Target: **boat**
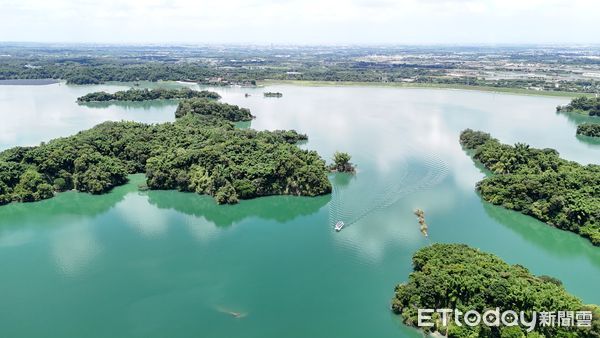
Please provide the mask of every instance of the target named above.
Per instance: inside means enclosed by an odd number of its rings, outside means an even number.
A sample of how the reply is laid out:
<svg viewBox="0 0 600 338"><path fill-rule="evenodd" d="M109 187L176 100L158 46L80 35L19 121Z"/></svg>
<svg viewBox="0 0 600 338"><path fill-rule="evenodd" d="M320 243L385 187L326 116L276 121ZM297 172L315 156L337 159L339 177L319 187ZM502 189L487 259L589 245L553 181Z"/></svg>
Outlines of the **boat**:
<svg viewBox="0 0 600 338"><path fill-rule="evenodd" d="M336 232L337 230L337 232L341 231L344 226L344 222L343 221L339 221L335 224L334 228Z"/></svg>

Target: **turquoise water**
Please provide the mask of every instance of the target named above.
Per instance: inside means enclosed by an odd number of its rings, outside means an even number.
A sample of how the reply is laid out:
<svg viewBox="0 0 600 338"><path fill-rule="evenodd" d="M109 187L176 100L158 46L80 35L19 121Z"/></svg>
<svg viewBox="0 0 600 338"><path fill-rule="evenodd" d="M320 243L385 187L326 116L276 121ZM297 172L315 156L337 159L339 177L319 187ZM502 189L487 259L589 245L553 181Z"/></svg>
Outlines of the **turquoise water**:
<svg viewBox="0 0 600 338"><path fill-rule="evenodd" d="M600 147L574 137L580 118L555 113L555 107L569 99L451 90L360 87L304 87L283 85L266 88L215 88L226 102L248 107L257 117L250 126L259 129L295 129L310 136L302 147L319 151L328 160L336 150L349 151L358 167L357 175L330 175L336 191L332 195L315 198L271 197L246 201L234 206L218 206L208 197L170 191L139 191L137 187L144 179L142 175L133 175L129 184L100 197L72 192L41 202L0 207L0 300L0 332L6 337L367 337L420 337L420 333L401 324L400 319L388 311L395 283L405 281L411 270L411 256L416 250L432 242L461 242L496 254L508 262L523 265L536 274L547 274L563 280L566 289L589 303L600 304L600 250L578 236L552 228L534 219L484 203L474 192L474 184L485 175L458 146L458 135L463 128L483 129L506 143L526 142L536 147L556 147L563 157L583 163L599 163ZM118 85L76 87L56 84L45 86L0 86L0 149L19 144L34 144L58 136L65 136L105 120L172 121L176 102L161 102L93 107L76 105L76 97L102 88L111 91L126 88ZM413 209L424 208L429 226L429 240L422 237ZM336 234L330 226L341 218L349 225ZM282 91L283 98L263 98L262 91Z"/></svg>

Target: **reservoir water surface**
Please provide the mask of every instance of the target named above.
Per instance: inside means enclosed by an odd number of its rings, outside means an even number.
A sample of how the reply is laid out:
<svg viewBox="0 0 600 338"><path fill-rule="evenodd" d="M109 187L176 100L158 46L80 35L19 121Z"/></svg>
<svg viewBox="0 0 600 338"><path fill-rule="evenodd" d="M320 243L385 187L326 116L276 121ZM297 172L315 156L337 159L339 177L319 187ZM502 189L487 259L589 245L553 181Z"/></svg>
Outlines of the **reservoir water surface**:
<svg viewBox="0 0 600 338"><path fill-rule="evenodd" d="M313 87L275 85L264 88L208 88L222 94L222 101L250 108L256 119L243 126L258 129L294 129L310 137L301 147L317 151L329 161L336 150L350 152L358 169L356 175L331 174L334 194L315 198L277 196L244 201L234 206L217 206L210 197L172 191L140 191L137 186L145 181L143 175L131 175L130 183L98 197L69 191L44 202L0 206L0 337L237 337L421 337L388 310L395 284L408 280L412 253L433 242L464 243L495 254L512 264L521 264L537 275L549 275L562 280L567 290L589 303L600 304L600 250L575 234L561 231L526 216L483 202L473 188L485 174L460 147L457 137L464 128L483 130L505 143L525 142L534 147L558 149L562 157L584 164L600 162L600 145L575 137L576 125L586 118L555 113L555 107L569 99L454 90L363 87ZM62 83L39 86L0 86L0 150L19 145L31 145L72 134L106 120L132 120L153 123L173 120L177 102L167 101L80 106L75 103L77 97L96 90L117 91L127 85L69 86ZM424 209L429 226L429 238L422 237L413 209ZM283 92L283 98L263 98L263 91ZM337 234L331 226L342 219L348 226Z"/></svg>

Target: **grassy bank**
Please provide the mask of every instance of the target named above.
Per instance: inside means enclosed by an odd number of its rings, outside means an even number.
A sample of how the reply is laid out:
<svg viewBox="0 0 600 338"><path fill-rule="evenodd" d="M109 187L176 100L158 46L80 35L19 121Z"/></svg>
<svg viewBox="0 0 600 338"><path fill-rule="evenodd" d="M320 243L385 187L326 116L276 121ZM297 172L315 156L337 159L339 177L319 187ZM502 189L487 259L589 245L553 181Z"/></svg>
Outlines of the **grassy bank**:
<svg viewBox="0 0 600 338"><path fill-rule="evenodd" d="M438 84L416 83L402 83L394 82L390 83L378 82L333 81L317 81L295 80L263 80L258 82L259 85L287 84L303 86L362 86L385 87L410 88L452 89L469 90L492 92L507 93L526 95L565 97L573 97L584 96L593 97L595 94L587 93L579 93L559 91L541 91L528 89L516 88L489 87L485 86L474 86L451 84Z"/></svg>

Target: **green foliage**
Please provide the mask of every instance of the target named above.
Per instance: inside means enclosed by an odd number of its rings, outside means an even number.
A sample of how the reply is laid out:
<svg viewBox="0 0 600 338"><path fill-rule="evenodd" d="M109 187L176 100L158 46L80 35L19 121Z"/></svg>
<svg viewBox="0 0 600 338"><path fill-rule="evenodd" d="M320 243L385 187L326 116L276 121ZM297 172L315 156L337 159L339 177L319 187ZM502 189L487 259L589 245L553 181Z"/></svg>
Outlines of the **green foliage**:
<svg viewBox="0 0 600 338"><path fill-rule="evenodd" d="M438 61L455 53L446 49L421 51L429 57L424 61L416 54L401 63L391 63L386 61L364 60L363 57L381 53L389 56L416 52L400 48L374 49L367 47L338 50L332 49L301 48L294 51L277 49L202 48L196 49L169 47L169 53L164 53L163 47L152 48L142 47L98 47L94 52L84 47L78 48L51 47L25 46L14 47L6 46L0 51L11 56L0 59L0 79L64 79L70 84L96 84L111 81L138 81L181 80L213 85L227 85L232 84L255 85L257 80L288 80L393 83L403 84L410 83L425 86L481 86L499 88L539 89L545 91L559 91L596 93L600 88L600 81L581 78L564 78L554 81L538 77L489 79L475 76L448 76L453 70L451 61L446 65L430 60L431 52ZM515 58L531 63L544 64L550 69L557 69L556 51L548 53L525 53L502 50L506 63ZM561 53L558 67L588 67L599 62L596 60L573 57L565 58ZM467 62L481 62L478 58L481 54L477 52L472 54L460 53L460 59ZM280 53L285 53L289 57L281 58Z"/></svg>
<svg viewBox="0 0 600 338"><path fill-rule="evenodd" d="M0 205L2 205L10 203L12 198L10 189L9 188L4 182L0 181Z"/></svg>
<svg viewBox="0 0 600 338"><path fill-rule="evenodd" d="M587 136L592 137L600 137L600 124L596 123L585 123L578 126L576 134L579 135Z"/></svg>
<svg viewBox="0 0 600 338"><path fill-rule="evenodd" d="M53 196L53 190L51 186L44 181L41 174L33 169L27 169L21 176L18 184L14 187L13 194L13 199L22 202L30 202L49 198Z"/></svg>
<svg viewBox="0 0 600 338"><path fill-rule="evenodd" d="M473 156L494 174L477 183L477 189L485 201L529 215L558 228L576 233L591 240L594 245L600 245L600 166L591 164L585 166L559 158L558 152L552 149L536 149L519 143L514 146L502 144L497 140L490 138L483 143L482 133L467 130L461 134L461 144L474 152Z"/></svg>
<svg viewBox="0 0 600 338"><path fill-rule="evenodd" d="M333 169L339 172L354 172L354 168L350 162L351 158L351 157L348 153L342 152L335 152L333 158L334 163L332 167L332 169Z"/></svg>
<svg viewBox="0 0 600 338"><path fill-rule="evenodd" d="M511 327L488 327L482 324L478 327L456 326L453 320L449 321L448 338L477 337L597 337L600 333L600 308L595 305L583 305L580 299L571 295L560 285L545 278L536 277L523 267L518 265L509 265L496 256L459 244L435 244L418 250L413 257L414 271L410 275L407 283L397 285L392 302L392 311L401 315L405 324L417 326L417 309L457 309L461 311L475 310L481 312L498 307L502 311L506 310L523 311L531 316L532 312L553 311L593 311L593 328L537 326L532 333L526 333L525 328L517 326ZM441 321L437 320L431 330L446 333L446 328L441 326Z"/></svg>
<svg viewBox="0 0 600 338"><path fill-rule="evenodd" d="M591 116L600 116L600 97L589 98L584 96L573 99L567 106L561 106L557 107L557 111L564 112L576 112L585 114Z"/></svg>
<svg viewBox="0 0 600 338"><path fill-rule="evenodd" d="M214 196L218 203L236 203L239 199L278 194L313 196L329 193L331 189L324 160L314 151L301 150L294 143L307 137L292 131L257 131L249 129L235 129L231 121L249 118L250 112L246 109L220 103L203 100L192 107L202 106L201 112L187 111L191 103L185 100L178 109L180 116L175 122L152 125L132 122L106 122L70 137L56 139L37 147L16 147L0 153L0 205L15 201L29 202L52 197L54 191L76 190L96 194L105 193L114 187L125 183L129 174L146 172L149 189L176 189Z"/></svg>
<svg viewBox="0 0 600 338"><path fill-rule="evenodd" d="M220 95L214 92L206 91L198 91L187 88L175 89L167 89L163 88L151 89L132 89L134 88L124 91L118 91L113 94L111 94L104 92L95 92L87 94L77 99L78 103L91 102L114 101L140 101L164 99L164 100L175 99L182 99L203 98L216 100L220 98Z"/></svg>
<svg viewBox="0 0 600 338"><path fill-rule="evenodd" d="M181 101L175 113L175 117L179 118L188 114L205 115L216 116L233 122L248 121L254 117L247 108L241 108L236 105L232 105L213 101L205 99L189 99Z"/></svg>
<svg viewBox="0 0 600 338"><path fill-rule="evenodd" d="M459 141L462 146L467 149L474 149L492 139L489 133L485 133L480 131L474 131L471 129L466 129L461 133Z"/></svg>

